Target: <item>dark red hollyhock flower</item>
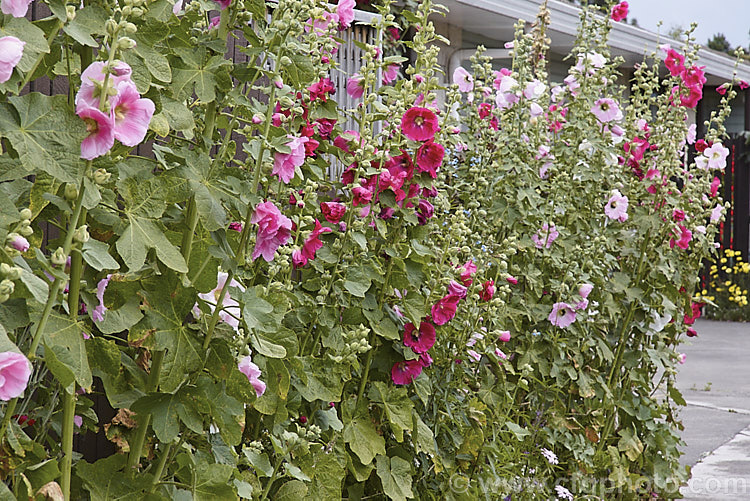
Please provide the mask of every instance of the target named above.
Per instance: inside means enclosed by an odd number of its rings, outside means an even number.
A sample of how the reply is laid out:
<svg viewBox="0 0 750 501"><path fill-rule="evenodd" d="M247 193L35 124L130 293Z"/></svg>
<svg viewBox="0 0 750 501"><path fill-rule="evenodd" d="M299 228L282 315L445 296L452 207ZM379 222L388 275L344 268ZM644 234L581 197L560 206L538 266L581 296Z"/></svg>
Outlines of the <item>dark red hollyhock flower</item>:
<svg viewBox="0 0 750 501"><path fill-rule="evenodd" d="M437 171L441 165L444 157L445 151L443 146L430 140L424 143L418 150L416 157L416 164L418 172L426 172L433 178L437 178Z"/></svg>
<svg viewBox="0 0 750 501"><path fill-rule="evenodd" d="M299 417L299 422L304 425L305 424L306 424L308 420L306 416L303 415Z"/></svg>
<svg viewBox="0 0 750 501"><path fill-rule="evenodd" d="M344 185L348 185L352 184L354 180L355 170L355 164L351 164L342 174L341 181Z"/></svg>
<svg viewBox="0 0 750 501"><path fill-rule="evenodd" d="M688 337L696 337L698 334L696 330L694 328L690 327L687 329L687 333L686 333Z"/></svg>
<svg viewBox="0 0 750 501"><path fill-rule="evenodd" d="M695 144L695 148L697 152L702 153L703 151L711 146L711 144L707 142L703 139L698 139Z"/></svg>
<svg viewBox="0 0 750 501"><path fill-rule="evenodd" d="M420 360L412 360L399 362L394 364L391 371L392 381L397 385L405 385L410 383L421 374L423 367Z"/></svg>
<svg viewBox="0 0 750 501"><path fill-rule="evenodd" d="M423 225L426 224L427 220L433 217L434 213L434 208L432 204L428 200L424 199L420 199L416 211L419 225Z"/></svg>
<svg viewBox="0 0 750 501"><path fill-rule="evenodd" d="M394 157L389 157L385 164L385 168L393 175L397 175L401 172L405 172L408 180L412 179L414 174L414 164L410 155L402 149L402 154Z"/></svg>
<svg viewBox="0 0 750 501"><path fill-rule="evenodd" d="M491 113L492 107L489 103L481 103L478 107L478 114L480 119L484 119L488 117Z"/></svg>
<svg viewBox="0 0 750 501"><path fill-rule="evenodd" d="M483 283L483 289L481 293L481 298L485 301L491 300L494 295L496 288L495 290L494 280L490 280Z"/></svg>
<svg viewBox="0 0 750 501"><path fill-rule="evenodd" d="M418 330L416 328L413 323L409 322L405 326L403 339L404 345L412 349L414 352L419 354L427 352L435 343L436 337L434 325L427 321L422 321Z"/></svg>
<svg viewBox="0 0 750 501"><path fill-rule="evenodd" d="M328 78L322 78L320 81L315 83L308 87L308 91L310 92L310 101L313 102L319 99L323 102L327 102L328 96L334 94L335 94L335 88L332 81Z"/></svg>
<svg viewBox="0 0 750 501"><path fill-rule="evenodd" d="M317 140L313 139L309 139L308 141L304 143L305 152L305 156L308 157L315 157L316 155L315 151L319 146L320 143Z"/></svg>
<svg viewBox="0 0 750 501"><path fill-rule="evenodd" d="M338 202L321 202L320 206L322 212L324 216L327 221L333 224L338 224L341 220L346 211L346 207L345 204Z"/></svg>
<svg viewBox="0 0 750 501"><path fill-rule="evenodd" d="M337 121L336 119L319 118L315 122L318 133L322 139L328 140L330 139L330 135Z"/></svg>
<svg viewBox="0 0 750 501"><path fill-rule="evenodd" d="M436 304L432 306L431 314L434 324L439 325L443 325L451 320L455 316L457 307L460 300L459 296L449 294L439 300Z"/></svg>

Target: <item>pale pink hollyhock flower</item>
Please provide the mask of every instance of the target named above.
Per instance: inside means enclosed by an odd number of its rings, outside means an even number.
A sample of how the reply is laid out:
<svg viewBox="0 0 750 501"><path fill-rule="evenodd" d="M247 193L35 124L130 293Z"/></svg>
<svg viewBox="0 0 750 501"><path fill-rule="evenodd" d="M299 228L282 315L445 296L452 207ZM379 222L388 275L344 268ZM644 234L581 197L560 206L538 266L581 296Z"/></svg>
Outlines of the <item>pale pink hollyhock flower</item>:
<svg viewBox="0 0 750 501"><path fill-rule="evenodd" d="M514 91L518 85L517 80L511 76L512 72L504 67L498 72L495 73L495 78L493 82L493 87L500 93L506 93Z"/></svg>
<svg viewBox="0 0 750 501"><path fill-rule="evenodd" d="M79 428L82 426L83 422L83 421L82 417L78 415L74 415L74 420L73 418L74 424L75 426Z"/></svg>
<svg viewBox="0 0 750 501"><path fill-rule="evenodd" d="M583 300L574 305L577 310L585 309L589 306L588 296L593 289L593 285L589 284L582 284L579 288L579 294Z"/></svg>
<svg viewBox="0 0 750 501"><path fill-rule="evenodd" d="M455 70L452 77L454 85L455 83L461 92L471 92L474 87L474 80L472 75L464 68L459 66Z"/></svg>
<svg viewBox="0 0 750 501"><path fill-rule="evenodd" d="M14 249L20 252L25 252L29 249L30 245L27 239L21 235L14 232L9 234L6 238L6 245L8 245Z"/></svg>
<svg viewBox="0 0 750 501"><path fill-rule="evenodd" d="M472 347L480 340L484 339L484 335L480 333L474 332L471 336L469 340L467 341L466 346L468 347Z"/></svg>
<svg viewBox="0 0 750 501"><path fill-rule="evenodd" d="M96 107L92 107L84 105L77 107L77 115L84 120L87 129L88 135L81 143L81 157L87 160L92 160L107 153L113 147L115 138L114 131L114 122L111 116L103 113Z"/></svg>
<svg viewBox="0 0 750 501"><path fill-rule="evenodd" d="M10 78L14 69L22 58L24 47L26 43L15 37L11 36L6 36L1 38L0 39L0 83L7 82ZM6 4L3 1L3 6Z"/></svg>
<svg viewBox="0 0 750 501"><path fill-rule="evenodd" d="M462 299L466 297L467 293L467 287L455 281L451 281L448 287L449 293L458 296Z"/></svg>
<svg viewBox="0 0 750 501"><path fill-rule="evenodd" d="M248 355L242 358L238 364L238 369L246 376L256 392L257 397L261 397L264 393L266 389L266 383L260 380L261 372L260 368L254 363L253 364L251 355Z"/></svg>
<svg viewBox="0 0 750 501"><path fill-rule="evenodd" d="M540 98L546 90L546 85L539 80L533 80L527 84L523 92L524 97L531 100L535 100Z"/></svg>
<svg viewBox="0 0 750 501"><path fill-rule="evenodd" d="M703 225L699 225L695 227L695 230L697 233L704 234L706 233L706 227Z"/></svg>
<svg viewBox="0 0 750 501"><path fill-rule="evenodd" d="M684 364L686 360L686 356L687 357L685 353L680 353L677 358L678 358L678 361L680 364Z"/></svg>
<svg viewBox="0 0 750 501"><path fill-rule="evenodd" d="M111 111L114 121L114 134L116 139L126 146L135 146L143 141L155 109L154 103L150 99L141 98L134 83L130 81L122 81L116 86L117 94L111 98Z"/></svg>
<svg viewBox="0 0 750 501"><path fill-rule="evenodd" d="M172 10L174 15L178 15L181 11L183 6L184 0L177 0L174 5Z"/></svg>
<svg viewBox="0 0 750 501"><path fill-rule="evenodd" d="M719 142L715 142L711 147L705 149L702 154L695 159L696 165L700 168L705 170L716 169L723 170L726 166L726 159L730 151Z"/></svg>
<svg viewBox="0 0 750 501"><path fill-rule="evenodd" d="M104 294L109 283L112 275L108 274L105 278L102 279L98 282L97 287L96 297L99 303L92 312L92 319L96 322L100 322L104 320L104 313L108 310L104 304Z"/></svg>
<svg viewBox="0 0 750 501"><path fill-rule="evenodd" d="M501 110L505 110L510 108L520 100L517 95L511 92L498 92L495 99L496 106Z"/></svg>
<svg viewBox="0 0 750 501"><path fill-rule="evenodd" d="M618 220L621 222L625 222L628 218L627 210L628 208L628 198L615 189L612 191L612 195L605 207L604 212L611 219Z"/></svg>
<svg viewBox="0 0 750 501"><path fill-rule="evenodd" d="M336 13L338 16L340 24L344 29L349 27L354 19L354 14L355 0L339 0L336 9Z"/></svg>
<svg viewBox="0 0 750 501"><path fill-rule="evenodd" d="M543 247L550 248L555 239L559 236L559 232L558 232L554 223L550 226L546 221L542 226L541 230L533 235L531 238L537 248L541 249Z"/></svg>
<svg viewBox="0 0 750 501"><path fill-rule="evenodd" d="M399 72L400 66L399 64L391 64L386 67L387 68L383 71L382 80L383 85L387 85L396 80L398 76Z"/></svg>
<svg viewBox="0 0 750 501"><path fill-rule="evenodd" d="M298 137L287 135L290 140L286 145L291 149L291 153L286 153L276 152L274 156L274 163L272 171L272 175L278 175L278 178L286 184L288 184L294 176L296 167L300 167L304 163L305 157L305 144L309 139L306 137Z"/></svg>
<svg viewBox="0 0 750 501"><path fill-rule="evenodd" d="M722 205L718 205L712 210L710 218L711 223L712 222L716 222L720 220L722 216L724 211L724 207Z"/></svg>
<svg viewBox="0 0 750 501"><path fill-rule="evenodd" d="M355 99L361 98L364 94L365 81L363 77L357 73L356 73L347 80L346 89L347 94L351 97Z"/></svg>
<svg viewBox="0 0 750 501"><path fill-rule="evenodd" d="M94 82L104 83L105 75L105 70L107 63L99 61L91 63L81 74L81 87L76 95L75 102L77 111L79 107L88 107L99 108L100 102L99 88L97 88ZM122 82L131 80L130 76L132 72L131 66L121 61L116 61L113 65L108 84L113 89L117 89L117 86Z"/></svg>
<svg viewBox="0 0 750 501"><path fill-rule="evenodd" d="M395 363L392 368L391 375L393 383L397 385L405 385L411 383L414 379L420 375L424 366L422 360L410 360Z"/></svg>
<svg viewBox="0 0 750 501"><path fill-rule="evenodd" d="M553 325L564 329L576 321L576 313L573 307L566 303L558 302L553 304L552 310L548 318L548 319Z"/></svg>
<svg viewBox="0 0 750 501"><path fill-rule="evenodd" d="M480 354L474 350L469 349L468 351L467 349L467 353L471 359L472 359L476 362L479 362L481 359L481 354Z"/></svg>
<svg viewBox="0 0 750 501"><path fill-rule="evenodd" d="M291 220L282 214L272 201L267 201L257 205L250 222L254 224L258 223L258 229L255 247L252 254L253 261L262 255L267 262L271 262L274 258L275 253L279 246L286 244L290 238L292 225Z"/></svg>
<svg viewBox="0 0 750 501"><path fill-rule="evenodd" d="M570 75L564 79L564 83L567 85L569 90L574 96L577 95L577 91L580 87L580 84L575 76L576 75Z"/></svg>
<svg viewBox="0 0 750 501"><path fill-rule="evenodd" d="M541 166L539 170L539 177L542 179L547 179L549 176L549 170L554 164L551 162L547 162Z"/></svg>
<svg viewBox="0 0 750 501"><path fill-rule="evenodd" d="M509 41L504 44L504 48L507 49L513 49L515 45L514 41Z"/></svg>
<svg viewBox="0 0 750 501"><path fill-rule="evenodd" d="M510 331L501 331L498 339L502 342L509 342L511 338L511 334Z"/></svg>
<svg viewBox="0 0 750 501"><path fill-rule="evenodd" d="M532 102L530 106L530 113L531 117L538 117L542 115L544 111L542 107L538 104L536 102Z"/></svg>
<svg viewBox="0 0 750 501"><path fill-rule="evenodd" d="M610 98L600 98L595 103L591 110L598 120L603 123L607 123L613 121L621 120L623 117L622 113L616 101Z"/></svg>
<svg viewBox="0 0 750 501"><path fill-rule="evenodd" d="M495 354L499 359L504 360L508 358L506 354L501 350L499 348L495 348Z"/></svg>
<svg viewBox="0 0 750 501"><path fill-rule="evenodd" d="M687 143L691 145L695 143L697 135L697 128L696 124L691 124L688 128L686 139Z"/></svg>
<svg viewBox="0 0 750 501"><path fill-rule="evenodd" d="M9 351L0 353L0 400L7 401L20 396L26 389L31 372L31 366L28 360L24 355L14 352Z"/></svg>
<svg viewBox="0 0 750 501"><path fill-rule="evenodd" d="M220 319L232 327L235 331L239 331L239 320L241 313L239 303L232 298L229 289L224 297L219 314ZM205 301L208 305L211 312L214 311L222 290L226 283L228 276L227 272L218 272L217 286L212 290L208 292L198 294L198 297ZM233 278L229 283L229 287L235 287L244 292L245 288ZM193 309L194 313L199 317L200 311L196 304Z"/></svg>
<svg viewBox="0 0 750 501"><path fill-rule="evenodd" d="M29 5L31 4L32 0L2 0L0 3L0 9L3 14L10 15L17 18L21 17L25 17L27 13Z"/></svg>

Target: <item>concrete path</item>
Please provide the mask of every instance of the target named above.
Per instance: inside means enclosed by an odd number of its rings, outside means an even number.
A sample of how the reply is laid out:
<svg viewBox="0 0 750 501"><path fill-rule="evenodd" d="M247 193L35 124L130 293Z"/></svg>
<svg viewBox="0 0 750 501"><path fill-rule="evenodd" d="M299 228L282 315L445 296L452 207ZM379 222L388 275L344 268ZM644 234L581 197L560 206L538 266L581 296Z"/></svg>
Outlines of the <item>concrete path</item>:
<svg viewBox="0 0 750 501"><path fill-rule="evenodd" d="M677 386L683 394L688 406L680 413L685 428L681 436L686 443L682 464L692 465L692 479L681 491L686 500L750 500L750 323L731 323L700 320L695 324L699 335L681 346L681 351L687 355L686 363L681 367L677 379Z"/></svg>

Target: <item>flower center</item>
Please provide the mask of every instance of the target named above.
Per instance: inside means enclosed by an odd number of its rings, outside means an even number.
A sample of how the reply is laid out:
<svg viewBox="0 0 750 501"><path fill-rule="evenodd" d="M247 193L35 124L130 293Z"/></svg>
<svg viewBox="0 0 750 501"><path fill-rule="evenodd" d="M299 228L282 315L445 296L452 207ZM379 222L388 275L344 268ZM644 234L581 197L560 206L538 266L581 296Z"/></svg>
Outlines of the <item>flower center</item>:
<svg viewBox="0 0 750 501"><path fill-rule="evenodd" d="M603 111L608 111L609 109L609 104L606 102L602 102L600 106L600 109Z"/></svg>
<svg viewBox="0 0 750 501"><path fill-rule="evenodd" d="M93 119L89 118L85 118L84 121L86 125L87 132L91 135L96 134L98 131L99 127L97 121Z"/></svg>
<svg viewBox="0 0 750 501"><path fill-rule="evenodd" d="M424 123L424 118L420 116L419 116L415 118L414 123L418 126L422 126Z"/></svg>
<svg viewBox="0 0 750 501"><path fill-rule="evenodd" d="M128 109L126 106L122 105L118 105L114 110L115 118L117 122L121 122L125 117L127 115Z"/></svg>

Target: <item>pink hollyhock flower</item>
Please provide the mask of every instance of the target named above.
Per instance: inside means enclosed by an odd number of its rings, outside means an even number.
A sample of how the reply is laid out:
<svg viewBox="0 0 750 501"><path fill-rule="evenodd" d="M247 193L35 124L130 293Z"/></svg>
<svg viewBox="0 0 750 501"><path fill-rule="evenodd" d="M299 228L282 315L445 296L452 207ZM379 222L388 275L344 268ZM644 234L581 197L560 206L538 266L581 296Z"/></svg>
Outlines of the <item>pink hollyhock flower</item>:
<svg viewBox="0 0 750 501"><path fill-rule="evenodd" d="M695 66L689 67L691 68L686 68L681 75L682 80L687 87L696 87L701 88L707 81L704 70L705 66L701 67Z"/></svg>
<svg viewBox="0 0 750 501"><path fill-rule="evenodd" d="M292 259L293 267L296 268L307 266L308 260L302 253L301 249L295 249L292 254Z"/></svg>
<svg viewBox="0 0 750 501"><path fill-rule="evenodd" d="M460 269L461 270L460 277L461 280L464 285L467 286L471 285L473 281L471 277L475 273L477 272L477 268L471 259L465 263Z"/></svg>
<svg viewBox="0 0 750 501"><path fill-rule="evenodd" d="M316 218L314 229L304 243L301 251L303 256L308 260L314 260L316 253L323 245L322 241L319 238L321 234L331 232L331 228L323 227Z"/></svg>
<svg viewBox="0 0 750 501"><path fill-rule="evenodd" d="M362 187L356 187L352 190L353 196L353 206L365 205L369 204L372 199L373 193L366 188Z"/></svg>
<svg viewBox="0 0 750 501"><path fill-rule="evenodd" d="M416 211L419 225L423 225L426 224L428 219L432 218L434 214L434 207L428 200L424 199L420 199Z"/></svg>
<svg viewBox="0 0 750 501"><path fill-rule="evenodd" d="M423 366L420 360L409 360L395 363L392 368L391 375L393 383L397 385L405 385L410 383L422 373Z"/></svg>
<svg viewBox="0 0 750 501"><path fill-rule="evenodd" d="M670 248L674 248L676 244L676 246L684 250L688 249L689 243L692 239L692 232L682 225L678 225L678 229L675 230L674 234L677 239L673 238L670 239Z"/></svg>
<svg viewBox="0 0 750 501"><path fill-rule="evenodd" d="M592 112L600 122L605 123L621 120L623 117L622 113L616 101L610 98L601 98L596 101L594 106L591 109Z"/></svg>
<svg viewBox="0 0 750 501"><path fill-rule="evenodd" d="M729 153L728 149L724 147L721 143L715 142L713 145L703 151L702 155L698 156L695 160L697 166L703 170L718 169L723 170L726 166L726 160Z"/></svg>
<svg viewBox="0 0 750 501"><path fill-rule="evenodd" d="M685 71L684 60L684 56L674 50L670 48L667 51L667 55L664 61L665 65L669 69L671 76L676 76L681 74Z"/></svg>
<svg viewBox="0 0 750 501"><path fill-rule="evenodd" d="M89 135L81 142L81 157L87 160L92 160L107 153L113 147L115 138L114 129L114 121L112 117L103 113L96 107L82 106L77 107L77 115L84 120Z"/></svg>
<svg viewBox="0 0 750 501"><path fill-rule="evenodd" d="M572 324L576 319L576 312L568 303L558 302L554 304L548 319L553 325L561 328L565 328Z"/></svg>
<svg viewBox="0 0 750 501"><path fill-rule="evenodd" d="M181 11L183 6L184 0L177 0L173 6L172 12L176 17Z"/></svg>
<svg viewBox="0 0 750 501"><path fill-rule="evenodd" d="M688 87L689 93L687 96L682 94L680 96L680 104L687 108L695 108L702 97L703 96L701 87L696 86ZM678 87L674 87L672 92L676 92L679 90Z"/></svg>
<svg viewBox="0 0 750 501"><path fill-rule="evenodd" d="M416 328L413 323L409 322L405 326L403 339L404 345L412 349L414 352L419 354L424 353L434 346L436 339L435 327L430 322L422 321L418 330Z"/></svg>
<svg viewBox="0 0 750 501"><path fill-rule="evenodd" d="M695 143L697 134L697 128L696 124L691 124L688 128L688 130L686 136L686 141L689 145Z"/></svg>
<svg viewBox="0 0 750 501"><path fill-rule="evenodd" d="M267 262L271 262L274 258L275 253L279 246L286 244L290 238L292 223L290 219L283 215L275 205L270 201L258 204L252 217L250 223L258 223L258 229L255 247L252 254L253 261L262 255Z"/></svg>
<svg viewBox="0 0 750 501"><path fill-rule="evenodd" d="M684 364L686 360L687 355L684 353L680 353L677 358L679 364Z"/></svg>
<svg viewBox="0 0 750 501"><path fill-rule="evenodd" d="M617 22L621 21L627 17L628 13L629 6L627 1L623 1L613 6L611 10L611 17L613 21Z"/></svg>
<svg viewBox="0 0 750 501"><path fill-rule="evenodd" d="M353 21L355 16L354 14L355 0L339 0L336 9L336 13L339 19L340 25L344 30L349 27Z"/></svg>
<svg viewBox="0 0 750 501"><path fill-rule="evenodd" d="M358 132L353 130L347 130L341 135L337 136L334 140L334 145L347 153L353 153L353 151L361 146L362 141Z"/></svg>
<svg viewBox="0 0 750 501"><path fill-rule="evenodd" d="M234 231L241 232L243 228L243 226L241 222L233 222L229 224L229 229Z"/></svg>
<svg viewBox="0 0 750 501"><path fill-rule="evenodd" d="M687 330L686 335L689 337L696 337L698 334L696 330L694 328L690 327Z"/></svg>
<svg viewBox="0 0 750 501"><path fill-rule="evenodd" d="M494 283L494 280L489 280L484 282L482 291L479 296L485 301L491 300L496 290Z"/></svg>
<svg viewBox="0 0 750 501"><path fill-rule="evenodd" d="M468 352L467 353L471 359L472 359L476 362L480 362L481 358L481 354L480 354L474 350L470 349L466 351Z"/></svg>
<svg viewBox="0 0 750 501"><path fill-rule="evenodd" d="M387 66L383 72L382 77L382 81L383 85L387 85L394 81L398 78L399 72L401 65L393 63Z"/></svg>
<svg viewBox="0 0 750 501"><path fill-rule="evenodd" d="M435 325L443 325L450 321L455 315L457 306L461 298L452 294L448 294L439 300L431 309L431 313L432 319Z"/></svg>
<svg viewBox="0 0 750 501"><path fill-rule="evenodd" d="M219 5L220 9L220 10L224 10L229 7L230 3L231 5L231 0L213 0Z"/></svg>
<svg viewBox="0 0 750 501"><path fill-rule="evenodd" d="M31 365L28 360L24 355L14 352L7 351L0 353L0 400L7 401L20 396L26 389L31 372Z"/></svg>
<svg viewBox="0 0 750 501"><path fill-rule="evenodd" d="M427 172L433 179L437 177L437 171L441 165L444 158L445 149L442 145L435 143L431 140L427 140L418 150L415 158L417 170L420 172Z"/></svg>
<svg viewBox="0 0 750 501"><path fill-rule="evenodd" d="M559 236L559 232L557 230L555 225L553 224L550 226L546 221L542 226L541 231L534 234L531 238L537 248L540 249L544 247L550 248L555 239Z"/></svg>
<svg viewBox="0 0 750 501"><path fill-rule="evenodd" d="M611 219L618 220L621 222L625 222L628 218L627 210L628 208L628 198L615 189L612 191L612 195L605 207L604 212Z"/></svg>
<svg viewBox="0 0 750 501"><path fill-rule="evenodd" d="M471 336L469 340L467 341L466 346L468 347L472 347L480 340L484 339L484 335L480 333L474 332Z"/></svg>
<svg viewBox="0 0 750 501"><path fill-rule="evenodd" d="M506 279L506 281L513 285L515 285L518 283L518 279L515 277L509 275Z"/></svg>
<svg viewBox="0 0 750 501"><path fill-rule="evenodd" d="M433 361L432 357L427 353L426 352L419 355L419 361L420 365L424 368L428 367L432 365Z"/></svg>
<svg viewBox="0 0 750 501"><path fill-rule="evenodd" d="M83 425L83 421L82 417L78 415L74 415L74 419L73 419L75 427L79 428Z"/></svg>
<svg viewBox="0 0 750 501"><path fill-rule="evenodd" d="M456 84L461 92L471 92L474 87L474 80L472 76L465 68L458 66L453 73L453 83Z"/></svg>
<svg viewBox="0 0 750 501"><path fill-rule="evenodd" d="M501 331L498 340L502 342L509 342L511 338L511 334L510 331Z"/></svg>
<svg viewBox="0 0 750 501"><path fill-rule="evenodd" d="M451 281L448 287L449 294L455 295L462 299L466 298L467 292L467 287L455 281Z"/></svg>
<svg viewBox="0 0 750 501"><path fill-rule="evenodd" d="M363 77L356 73L347 80L346 88L347 94L351 97L355 99L361 98L364 94L365 90L365 81Z"/></svg>
<svg viewBox="0 0 750 501"><path fill-rule="evenodd" d="M677 222L682 221L685 219L685 213L683 210L679 209L674 209L673 212L672 216L673 220Z"/></svg>
<svg viewBox="0 0 750 501"><path fill-rule="evenodd" d="M322 212L324 216L327 221L333 224L338 224L341 220L346 211L346 207L343 203L335 202L321 202L320 206Z"/></svg>
<svg viewBox="0 0 750 501"><path fill-rule="evenodd" d="M720 220L722 216L724 211L724 207L722 205L718 205L712 210L710 218L711 223L712 222L716 222Z"/></svg>
<svg viewBox="0 0 750 501"><path fill-rule="evenodd" d="M25 17L27 13L29 5L31 4L32 0L2 0L0 3L0 9L3 14L10 15L17 18L21 17Z"/></svg>
<svg viewBox="0 0 750 501"><path fill-rule="evenodd" d="M586 309L589 305L588 296L593 289L593 285L589 284L582 284L579 288L579 295L581 296L582 300L575 305L575 309L578 310Z"/></svg>
<svg viewBox="0 0 750 501"><path fill-rule="evenodd" d="M135 85L130 81L123 81L116 86L117 94L111 98L111 111L114 122L114 137L124 145L133 147L142 142L146 134L151 119L154 113L155 105L150 99L140 97Z"/></svg>
<svg viewBox="0 0 750 501"><path fill-rule="evenodd" d="M107 63L99 61L91 63L81 74L81 86L75 98L76 110L80 107L88 107L99 108L100 102L100 94L101 86L97 86L95 82L102 84L106 76L105 71ZM126 81L130 81L132 70L129 65L120 61L116 61L113 65L108 82L111 89L117 89L119 84Z"/></svg>
<svg viewBox="0 0 750 501"><path fill-rule="evenodd" d="M291 141L285 144L291 149L291 153L286 153L276 152L274 156L274 163L272 171L272 175L278 175L278 178L287 185L295 175L295 169L303 164L306 156L305 145L309 139L306 137L297 137L289 135L287 136Z"/></svg>
<svg viewBox="0 0 750 501"><path fill-rule="evenodd" d="M18 233L13 232L8 234L6 238L6 245L11 247L16 250L20 252L25 252L29 249L30 245L27 239Z"/></svg>
<svg viewBox="0 0 750 501"><path fill-rule="evenodd" d="M710 193L711 197L716 197L718 193L718 190L721 184L721 182L719 178L718 177L714 177L713 181L711 182L710 189Z"/></svg>
<svg viewBox="0 0 750 501"><path fill-rule="evenodd" d="M12 36L0 37L0 83L7 82L10 78L14 69L21 60L26 42ZM3 12L7 13L4 8L6 2L3 0Z"/></svg>
<svg viewBox="0 0 750 501"><path fill-rule="evenodd" d="M99 303L92 312L92 319L96 322L100 322L104 320L104 315L107 310L106 306L104 304L104 294L109 283L112 275L108 274L105 278L102 279L98 282L97 287L96 297Z"/></svg>
<svg viewBox="0 0 750 501"><path fill-rule="evenodd" d="M246 376L256 392L257 398L263 395L266 389L266 384L259 379L261 375L261 371L258 366L254 363L252 361L251 355L248 355L242 358L238 364L238 369Z"/></svg>
<svg viewBox="0 0 750 501"><path fill-rule="evenodd" d="M310 94L310 101L313 102L319 99L319 100L323 102L327 102L328 96L335 93L335 88L333 82L328 78L322 78L317 82L308 87L308 90Z"/></svg>
<svg viewBox="0 0 750 501"><path fill-rule="evenodd" d="M531 100L536 100L540 98L545 93L546 89L546 85L539 80L533 80L527 84L523 92L524 98Z"/></svg>
<svg viewBox="0 0 750 501"><path fill-rule="evenodd" d="M496 357L502 360L504 360L508 358L506 354L501 350L499 348L495 348L495 353Z"/></svg>
<svg viewBox="0 0 750 501"><path fill-rule="evenodd" d="M234 299L228 291L223 299L219 316L221 320L231 326L235 331L239 331L239 321L241 314L239 303ZM221 292L226 283L228 276L227 272L219 272L217 278L217 286L212 290L208 292L198 294L198 297L205 301L208 305L212 313L215 309L216 305ZM228 287L234 287L244 292L245 288L233 278L229 283ZM200 311L196 302L193 309L196 316L200 316Z"/></svg>
<svg viewBox="0 0 750 501"><path fill-rule="evenodd" d="M408 139L416 141L426 141L433 138L439 127L438 119L434 112L426 108L416 107L412 107L404 113L401 122L401 130Z"/></svg>

